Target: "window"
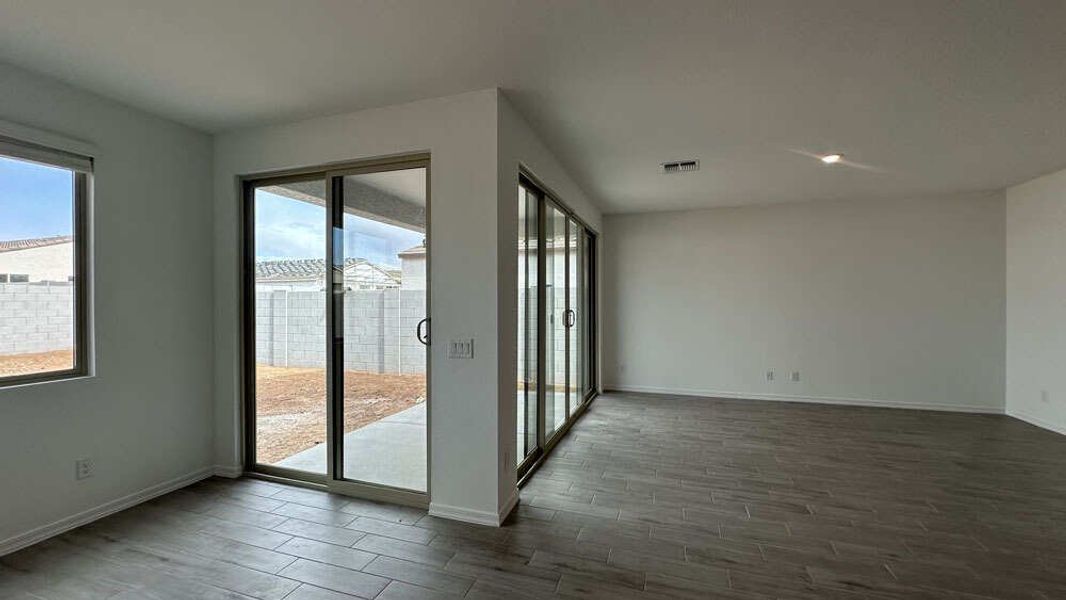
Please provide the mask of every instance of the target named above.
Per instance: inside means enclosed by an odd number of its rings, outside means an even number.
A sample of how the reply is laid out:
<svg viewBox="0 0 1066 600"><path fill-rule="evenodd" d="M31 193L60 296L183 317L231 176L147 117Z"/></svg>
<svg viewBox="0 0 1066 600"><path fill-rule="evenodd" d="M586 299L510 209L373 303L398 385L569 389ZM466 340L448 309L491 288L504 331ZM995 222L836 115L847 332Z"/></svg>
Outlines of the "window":
<svg viewBox="0 0 1066 600"><path fill-rule="evenodd" d="M91 181L92 161L87 157L0 137L0 386L80 376L88 372L87 314L86 209Z"/></svg>

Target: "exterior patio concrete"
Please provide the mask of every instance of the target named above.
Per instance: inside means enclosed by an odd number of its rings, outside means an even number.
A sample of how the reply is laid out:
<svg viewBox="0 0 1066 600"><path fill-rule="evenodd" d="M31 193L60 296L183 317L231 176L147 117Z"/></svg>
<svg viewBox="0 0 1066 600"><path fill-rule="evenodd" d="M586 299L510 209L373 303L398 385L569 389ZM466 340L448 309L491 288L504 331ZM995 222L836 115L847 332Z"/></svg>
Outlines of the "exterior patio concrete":
<svg viewBox="0 0 1066 600"><path fill-rule="evenodd" d="M426 491L427 453L427 438L426 404L424 402L348 433L344 437L344 474L347 479L418 491ZM278 466L321 473L326 471L327 453L326 444L320 444L278 462Z"/></svg>

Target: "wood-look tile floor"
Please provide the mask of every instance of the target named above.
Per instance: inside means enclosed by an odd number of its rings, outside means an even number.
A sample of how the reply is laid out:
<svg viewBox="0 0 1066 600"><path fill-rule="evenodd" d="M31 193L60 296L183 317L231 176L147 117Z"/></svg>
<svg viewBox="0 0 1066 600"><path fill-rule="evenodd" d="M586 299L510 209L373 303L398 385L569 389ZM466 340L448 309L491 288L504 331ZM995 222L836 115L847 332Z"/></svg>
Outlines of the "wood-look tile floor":
<svg viewBox="0 0 1066 600"><path fill-rule="evenodd" d="M377 504L249 479L205 481L0 559L0 598L113 599L240 598L303 600L458 598L683 598L881 600L890 598L966 600L1066 599L1066 438L1006 417L776 403L610 394L601 397L523 490L522 503L505 528L469 526L428 516L423 511Z"/></svg>

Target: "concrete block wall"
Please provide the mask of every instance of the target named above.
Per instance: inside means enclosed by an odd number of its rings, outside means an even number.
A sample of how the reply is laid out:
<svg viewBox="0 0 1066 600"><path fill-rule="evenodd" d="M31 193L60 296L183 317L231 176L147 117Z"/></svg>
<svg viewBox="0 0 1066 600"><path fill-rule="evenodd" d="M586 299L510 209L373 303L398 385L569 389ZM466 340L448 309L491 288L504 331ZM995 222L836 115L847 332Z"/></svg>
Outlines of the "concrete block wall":
<svg viewBox="0 0 1066 600"><path fill-rule="evenodd" d="M345 369L383 373L424 373L426 364L425 348L417 339L415 332L418 322L426 315L425 291L390 288L382 290L348 290L344 303ZM293 291L278 290L256 292L256 359L258 363L276 366L307 367L324 367L326 363L326 330L325 293L321 291Z"/></svg>
<svg viewBox="0 0 1066 600"><path fill-rule="evenodd" d="M388 325L396 319L395 299L387 297L387 293L393 290L355 290L346 292L344 306L345 368L351 370L385 373L397 373L395 345L396 328Z"/></svg>
<svg viewBox="0 0 1066 600"><path fill-rule="evenodd" d="M426 369L426 356L425 347L417 338L416 331L418 324L426 315L426 299L425 290L409 290L400 289L387 291L397 294L399 299L398 344L400 354L399 369L400 373L424 373Z"/></svg>
<svg viewBox="0 0 1066 600"><path fill-rule="evenodd" d="M68 349L73 347L74 300L72 284L64 282L34 282L30 283L0 283L0 355L32 353Z"/></svg>

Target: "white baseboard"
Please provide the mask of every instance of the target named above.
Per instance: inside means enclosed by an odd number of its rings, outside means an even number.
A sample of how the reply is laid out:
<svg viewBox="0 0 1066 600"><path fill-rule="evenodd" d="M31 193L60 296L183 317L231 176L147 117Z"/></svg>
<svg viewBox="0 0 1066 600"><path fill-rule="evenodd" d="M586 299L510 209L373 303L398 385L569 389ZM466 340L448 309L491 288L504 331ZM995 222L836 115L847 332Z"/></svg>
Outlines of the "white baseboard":
<svg viewBox="0 0 1066 600"><path fill-rule="evenodd" d="M1007 415L1033 425L1062 435L1066 435L1066 426L1061 425L1053 422L1016 409L1008 409L1006 412Z"/></svg>
<svg viewBox="0 0 1066 600"><path fill-rule="evenodd" d="M481 511L433 502L431 502L428 513L432 516L474 524L490 526L495 527L499 525L498 520L498 513L490 511Z"/></svg>
<svg viewBox="0 0 1066 600"><path fill-rule="evenodd" d="M618 385L605 385L607 391L659 394L730 399L809 403L882 408L887 408L989 414L1005 414L1004 408L973 405L960 405L940 403L923 403L840 397L804 396L777 394L763 394L743 393L713 390L697 390L681 388L667 388L644 386Z"/></svg>
<svg viewBox="0 0 1066 600"><path fill-rule="evenodd" d="M517 487L498 512L482 511L431 502L428 512L432 516L474 524L495 527L499 527L518 503L519 497Z"/></svg>
<svg viewBox="0 0 1066 600"><path fill-rule="evenodd" d="M0 557L115 513L210 477L215 474L215 467L207 467L177 478L169 480L105 503L73 515L0 541Z"/></svg>
<svg viewBox="0 0 1066 600"><path fill-rule="evenodd" d="M499 512L498 517L498 524L502 525L503 523L519 503L519 492L517 486Z"/></svg>
<svg viewBox="0 0 1066 600"><path fill-rule="evenodd" d="M237 478L243 475L243 467L240 465L214 465L214 475L216 476L228 478Z"/></svg>

